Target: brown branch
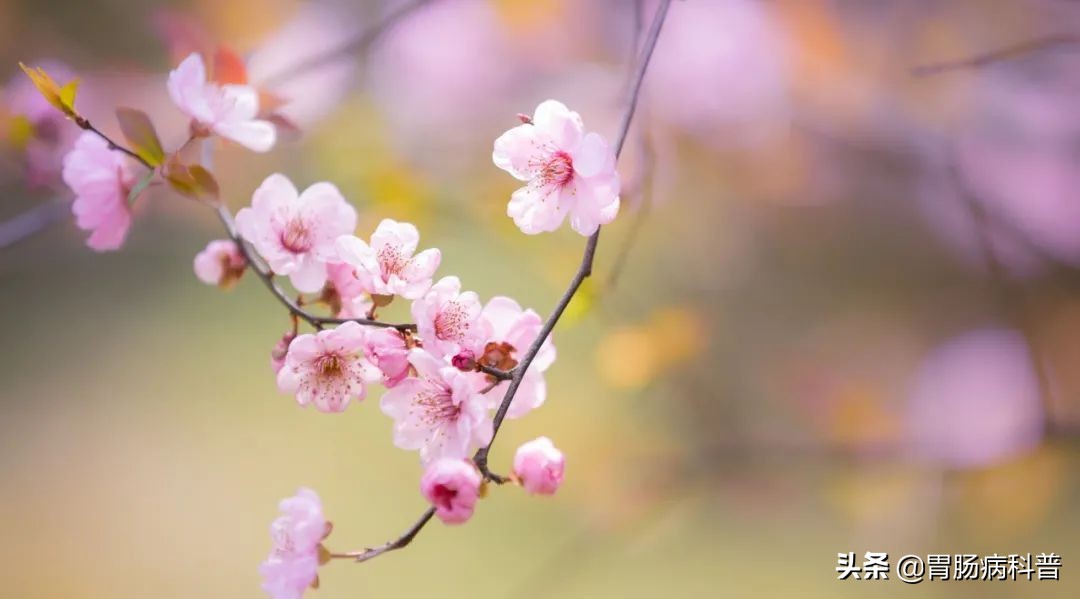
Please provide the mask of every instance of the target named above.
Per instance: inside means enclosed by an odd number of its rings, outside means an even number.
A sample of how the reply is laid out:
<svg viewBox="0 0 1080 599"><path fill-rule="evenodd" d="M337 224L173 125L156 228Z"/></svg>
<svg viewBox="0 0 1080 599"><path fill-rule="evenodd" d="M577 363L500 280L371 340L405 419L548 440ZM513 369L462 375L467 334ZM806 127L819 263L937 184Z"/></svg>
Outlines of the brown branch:
<svg viewBox="0 0 1080 599"><path fill-rule="evenodd" d="M997 63L1016 59L1026 55L1055 47L1080 43L1080 36L1066 34L1055 34L1005 47L965 58L917 66L911 69L912 75L919 77L929 76L957 70L976 69Z"/></svg>
<svg viewBox="0 0 1080 599"><path fill-rule="evenodd" d="M394 324L371 319L359 318L339 318L318 316L307 311L277 285L273 272L264 264L253 249L239 235L236 229L232 214L223 203L217 203L216 211L229 237L234 241L249 264L251 269L276 299L287 308L291 314L303 320L315 328L320 330L327 324L341 324L347 322L356 322L363 325L385 328L394 328L400 331L416 331L416 325L409 323Z"/></svg>
<svg viewBox="0 0 1080 599"><path fill-rule="evenodd" d="M510 405L523 380L525 373L585 279L590 276L599 238L599 230L586 241L580 266L552 313L545 322L540 332L517 366L510 371L510 384L496 413L493 423L493 436L488 445L477 451L473 458L474 462L487 479L497 483L505 482L504 478L493 473L487 468L487 458L495 437L503 422ZM661 0L657 9L635 71L630 99L618 133L615 152L618 157L625 142L637 105L642 83L672 0ZM434 510L429 507L404 535L377 548L342 555L352 556L358 561L366 561L386 552L406 546L431 519Z"/></svg>
<svg viewBox="0 0 1080 599"><path fill-rule="evenodd" d="M81 128L95 134L106 142L110 150L118 151L123 153L134 159L151 171L154 170L154 166L133 151L115 141L91 124L89 120L81 116L77 116L72 120Z"/></svg>
<svg viewBox="0 0 1080 599"><path fill-rule="evenodd" d="M330 554L334 558L353 559L357 563L367 561L386 553L406 547L432 518L435 512L435 508L429 508L422 515L403 535L374 548L368 548L363 550L344 553Z"/></svg>
<svg viewBox="0 0 1080 599"><path fill-rule="evenodd" d="M591 274L600 233L599 229L587 240L579 267L566 290L539 333L519 363L513 370L510 385L495 415L493 423L493 437L490 443L476 452L473 460L484 475L498 482L498 477L493 477L487 467L488 454L513 399L524 378L525 373L582 284ZM622 119L615 145L615 154L618 159L625 144L638 102L645 74L661 31L671 0L662 0L657 9L635 72L629 102Z"/></svg>
<svg viewBox="0 0 1080 599"><path fill-rule="evenodd" d="M392 11L378 23L354 38L337 47L307 58L268 77L262 85L271 86L303 73L311 69L355 53L364 53L388 31L400 21L416 10L433 2L433 0L413 0Z"/></svg>

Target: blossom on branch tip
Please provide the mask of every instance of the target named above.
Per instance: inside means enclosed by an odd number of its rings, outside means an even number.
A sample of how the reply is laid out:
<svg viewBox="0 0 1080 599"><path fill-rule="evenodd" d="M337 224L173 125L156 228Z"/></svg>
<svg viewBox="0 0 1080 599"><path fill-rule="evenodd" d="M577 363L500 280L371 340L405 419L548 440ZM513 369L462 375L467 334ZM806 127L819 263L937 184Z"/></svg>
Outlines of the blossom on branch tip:
<svg viewBox="0 0 1080 599"><path fill-rule="evenodd" d="M422 495L435 507L435 515L445 524L461 524L470 519L473 513L475 504L480 495L482 476L469 460L453 458L442 458L430 464L422 476L420 486Z"/></svg>
<svg viewBox="0 0 1080 599"><path fill-rule="evenodd" d="M543 326L543 319L532 309L525 310L513 299L496 295L484 306L480 316L481 329L487 333L482 345L472 351L477 363L507 372L517 366L522 357L538 336ZM546 398L546 385L544 373L555 361L556 351L550 334L538 351L525 373L507 413L508 418L518 418L543 404ZM503 381L486 392L491 408L497 407L505 395L509 382Z"/></svg>
<svg viewBox="0 0 1080 599"><path fill-rule="evenodd" d="M117 250L124 242L133 217L127 198L135 182L135 178L124 155L111 149L105 141L92 132L84 132L77 140L73 149L65 157L63 163L63 181L77 194L72 207L78 228L92 232L86 244L96 251Z"/></svg>
<svg viewBox="0 0 1080 599"><path fill-rule="evenodd" d="M414 301L411 310L419 334L427 350L441 357L453 357L463 349L469 349L483 341L484 331L479 319L482 308L478 295L473 291L462 292L460 281L457 276L447 276L436 282L423 297Z"/></svg>
<svg viewBox="0 0 1080 599"><path fill-rule="evenodd" d="M391 219L383 219L372 235L370 244L352 235L346 235L339 238L336 243L339 258L353 267L357 278L365 291L373 295L392 296L397 295L407 299L414 300L424 295L432 285L432 277L441 262L441 252L437 249L428 249L416 254L419 238L416 227L408 223L400 223Z"/></svg>
<svg viewBox="0 0 1080 599"><path fill-rule="evenodd" d="M555 447L549 438L542 436L520 446L516 452L513 463L513 474L529 494L553 495L561 485L563 480L565 460L563 453Z"/></svg>
<svg viewBox="0 0 1080 599"><path fill-rule="evenodd" d="M193 53L183 60L177 68L170 72L167 83L168 91L173 101L181 110L195 121L198 127L235 142L257 152L267 152L276 141L276 128L268 121L257 119L259 111L259 93L253 86L237 84L220 85L208 80L204 62L200 53Z"/></svg>
<svg viewBox="0 0 1080 599"><path fill-rule="evenodd" d="M620 179L615 165L617 157L604 138L595 132L586 133L580 115L558 101L548 100L538 106L530 122L511 129L494 141L493 161L497 166L527 184L512 194L506 213L525 234L555 231L569 215L572 229L585 236L592 235L600 226L613 222L619 210Z"/></svg>
<svg viewBox="0 0 1080 599"><path fill-rule="evenodd" d="M357 322L347 322L335 328L298 336L289 344L284 365L277 374L277 383L281 392L295 394L297 402L302 406L313 404L321 412L343 412L352 399L362 400L366 394L366 384L378 380L381 374L366 358L363 353L366 331Z"/></svg>
<svg viewBox="0 0 1080 599"><path fill-rule="evenodd" d="M282 500L279 505L280 515L270 527L273 546L268 556L258 568L263 579L262 588L274 599L299 599L306 589L317 584L319 566L325 553L320 543L330 534L331 527L324 517L320 498L312 489L300 488L296 495Z"/></svg>
<svg viewBox="0 0 1080 599"><path fill-rule="evenodd" d="M473 450L487 444L493 436L492 421L487 411L485 398L479 394L480 387L485 384L483 377L473 373L464 373L423 349L411 349L408 358L417 375L406 378L385 393L381 400L382 411L394 419L394 444L400 448L408 450L419 450L421 461L426 465L441 457L464 458Z"/></svg>
<svg viewBox="0 0 1080 599"><path fill-rule="evenodd" d="M200 280L208 285L216 285L223 288L229 288L242 276L247 266L247 261L237 244L232 240L223 239L209 242L205 249L198 253L194 260L194 270L196 275Z"/></svg>
<svg viewBox="0 0 1080 599"><path fill-rule="evenodd" d="M328 277L327 263L335 259L334 241L340 236L355 229L357 217L355 210L342 196L335 186L326 182L314 183L300 194L288 178L276 172L268 177L253 194L251 207L241 208L236 217L236 226L239 234L252 243L275 274L289 276L294 287L301 292L312 293L321 290Z"/></svg>

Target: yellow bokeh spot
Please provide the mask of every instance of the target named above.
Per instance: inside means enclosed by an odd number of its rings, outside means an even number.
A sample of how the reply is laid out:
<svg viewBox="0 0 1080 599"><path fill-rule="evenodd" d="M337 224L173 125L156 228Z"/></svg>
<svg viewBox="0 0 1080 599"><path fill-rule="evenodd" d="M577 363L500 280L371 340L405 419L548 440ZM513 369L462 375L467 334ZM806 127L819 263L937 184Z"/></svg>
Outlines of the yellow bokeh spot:
<svg viewBox="0 0 1080 599"><path fill-rule="evenodd" d="M655 342L647 329L640 327L625 327L616 330L605 336L598 345L596 357L598 370L603 380L612 387L622 389L635 389L642 388L655 378L658 368L658 356Z"/></svg>

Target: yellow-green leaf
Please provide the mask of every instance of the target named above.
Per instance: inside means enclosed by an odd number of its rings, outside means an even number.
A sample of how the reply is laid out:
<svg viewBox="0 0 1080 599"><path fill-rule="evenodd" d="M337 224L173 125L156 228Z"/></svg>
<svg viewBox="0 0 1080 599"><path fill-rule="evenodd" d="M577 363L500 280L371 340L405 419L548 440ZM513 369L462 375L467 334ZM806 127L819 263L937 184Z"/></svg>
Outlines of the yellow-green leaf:
<svg viewBox="0 0 1080 599"><path fill-rule="evenodd" d="M79 82L78 79L73 79L62 87L40 67L31 68L20 62L19 66L30 79L37 89L49 103L69 117L74 118L79 116L74 107L75 99Z"/></svg>
<svg viewBox="0 0 1080 599"><path fill-rule="evenodd" d="M132 150L144 160L155 167L163 163L165 154L152 122L144 112L130 108L122 107L117 109L116 114L121 130L128 141L132 146Z"/></svg>
<svg viewBox="0 0 1080 599"><path fill-rule="evenodd" d="M216 199L219 194L219 187L213 175L206 169L200 165L185 165L174 158L168 162L164 171L164 176L166 180L178 193L195 199L210 198Z"/></svg>

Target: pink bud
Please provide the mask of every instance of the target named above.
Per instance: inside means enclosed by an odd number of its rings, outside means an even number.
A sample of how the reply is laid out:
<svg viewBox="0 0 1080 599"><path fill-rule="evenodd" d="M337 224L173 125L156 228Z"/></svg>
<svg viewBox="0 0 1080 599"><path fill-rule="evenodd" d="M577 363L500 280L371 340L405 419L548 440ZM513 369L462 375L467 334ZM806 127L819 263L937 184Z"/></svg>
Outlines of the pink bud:
<svg viewBox="0 0 1080 599"><path fill-rule="evenodd" d="M436 508L436 516L446 524L460 524L470 519L473 513L475 504L479 496L482 479L480 474L470 461L456 458L442 458L430 464L422 477L420 486L422 495Z"/></svg>
<svg viewBox="0 0 1080 599"><path fill-rule="evenodd" d="M466 349L460 352L452 358L451 362L453 366L459 370L466 371L475 371L477 366L474 352Z"/></svg>
<svg viewBox="0 0 1080 599"><path fill-rule="evenodd" d="M526 124L533 124L533 120L528 114L522 113L518 113L516 116L521 123Z"/></svg>
<svg viewBox="0 0 1080 599"><path fill-rule="evenodd" d="M551 495L555 493L562 484L564 471L564 454L555 447L550 439L542 436L519 447L515 455L513 465L514 473L527 492L534 494Z"/></svg>
<svg viewBox="0 0 1080 599"><path fill-rule="evenodd" d="M276 343L271 352L271 366L275 374L281 370L285 363L286 358L289 346L291 342L295 337L295 333L289 331L284 334L280 340Z"/></svg>

